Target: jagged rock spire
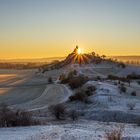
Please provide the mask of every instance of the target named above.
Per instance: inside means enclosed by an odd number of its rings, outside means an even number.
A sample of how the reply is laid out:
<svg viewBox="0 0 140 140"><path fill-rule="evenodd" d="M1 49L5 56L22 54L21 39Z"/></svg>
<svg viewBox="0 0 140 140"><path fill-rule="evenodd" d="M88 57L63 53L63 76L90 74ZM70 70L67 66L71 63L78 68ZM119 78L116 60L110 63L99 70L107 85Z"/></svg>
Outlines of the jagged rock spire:
<svg viewBox="0 0 140 140"><path fill-rule="evenodd" d="M78 52L78 48L79 48L77 44L76 47L73 52L73 53L77 54Z"/></svg>

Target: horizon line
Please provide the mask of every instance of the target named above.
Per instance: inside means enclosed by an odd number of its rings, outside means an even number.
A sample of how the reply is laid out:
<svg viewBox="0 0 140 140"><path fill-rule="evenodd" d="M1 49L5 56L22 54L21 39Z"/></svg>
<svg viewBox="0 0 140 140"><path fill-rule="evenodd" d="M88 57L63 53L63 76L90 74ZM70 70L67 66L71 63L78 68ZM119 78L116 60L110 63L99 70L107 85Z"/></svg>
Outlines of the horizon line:
<svg viewBox="0 0 140 140"><path fill-rule="evenodd" d="M0 60L30 60L39 59L37 60L42 59L51 59L60 58L64 58L68 56L58 56L52 57L54 56L50 57L41 57L27 58L0 58ZM106 55L106 57L140 57L140 55ZM101 54L100 56L102 56Z"/></svg>

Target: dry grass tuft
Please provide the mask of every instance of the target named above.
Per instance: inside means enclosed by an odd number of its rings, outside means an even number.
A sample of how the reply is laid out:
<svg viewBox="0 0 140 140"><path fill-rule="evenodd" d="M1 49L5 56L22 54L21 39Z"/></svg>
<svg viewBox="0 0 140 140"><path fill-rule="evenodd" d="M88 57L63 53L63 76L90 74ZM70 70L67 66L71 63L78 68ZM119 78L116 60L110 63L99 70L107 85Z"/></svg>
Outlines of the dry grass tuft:
<svg viewBox="0 0 140 140"><path fill-rule="evenodd" d="M124 127L125 126L121 126L117 129L115 129L110 132L106 132L105 136L106 140L121 140L122 139L122 135Z"/></svg>

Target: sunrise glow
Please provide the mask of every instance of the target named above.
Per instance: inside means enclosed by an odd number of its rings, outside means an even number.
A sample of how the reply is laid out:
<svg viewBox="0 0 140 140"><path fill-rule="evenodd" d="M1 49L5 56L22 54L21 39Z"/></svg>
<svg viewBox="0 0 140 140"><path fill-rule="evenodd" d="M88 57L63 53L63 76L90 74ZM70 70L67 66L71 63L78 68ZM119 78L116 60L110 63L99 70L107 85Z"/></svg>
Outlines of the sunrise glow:
<svg viewBox="0 0 140 140"><path fill-rule="evenodd" d="M72 51L76 44L80 46L84 49L84 53L86 53L94 51L101 55L104 54L108 56L113 55L140 55L140 17L139 15L140 11L139 4L140 6L140 1L136 0L135 2L131 1L123 1L119 0L115 1L107 2L103 0L94 0L86 1L76 0L67 1L63 0L57 1L49 1L51 0L39 1L29 0L20 1L12 0L0 1L0 17L1 21L0 26L0 59L27 58L40 58L65 56ZM79 54L83 53L79 48L78 53Z"/></svg>
<svg viewBox="0 0 140 140"><path fill-rule="evenodd" d="M82 53L80 48L78 48L78 54L81 54Z"/></svg>

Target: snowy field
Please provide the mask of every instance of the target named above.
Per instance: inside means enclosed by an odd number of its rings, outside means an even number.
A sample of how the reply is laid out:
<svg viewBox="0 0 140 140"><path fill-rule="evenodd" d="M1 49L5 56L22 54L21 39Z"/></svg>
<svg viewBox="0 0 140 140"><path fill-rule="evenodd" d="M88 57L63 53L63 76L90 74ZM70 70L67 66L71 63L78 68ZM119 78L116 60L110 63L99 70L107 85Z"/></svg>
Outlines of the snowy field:
<svg viewBox="0 0 140 140"><path fill-rule="evenodd" d="M36 116L43 115L43 117L47 117L46 112L49 106L60 103L64 103L68 110L75 110L84 114L84 115L79 117L79 121L73 122L66 122L62 124L56 125L51 125L51 120L48 125L26 127L6 128L0 128L0 140L104 140L106 131L110 131L118 128L121 124L115 123L111 123L113 120L112 115L117 114L118 119L124 122L123 118L130 123L132 119L132 123L135 119L140 118L140 86L136 81L132 81L130 85L128 83L124 83L124 85L127 89L125 93L121 93L119 87L120 86L116 81L104 80L94 81L95 77L99 76L104 79L106 78L108 74L113 74L121 76L126 76L126 74L130 74L133 72L140 74L140 67L135 68L131 66L129 66L124 69L118 68L112 65L108 64L102 64L98 65L89 65L78 67L80 66L69 66L63 69L49 71L44 74L39 74L34 71L16 71L0 70L0 103L7 103L10 107L14 107L24 109L32 112ZM48 84L47 79L51 76L55 82L62 73L67 73L75 68L79 73L84 75L90 77L90 81L89 81L80 89L84 89L89 86L95 86L96 90L94 94L88 97L90 104L86 104L82 102L67 102L69 97L76 91L70 89L67 85L63 85L59 83ZM130 124L125 123L123 133L123 140L140 140L140 128L135 124ZM134 104L134 108L131 110L129 109L128 104ZM131 93L135 91L137 95L132 97ZM103 123L102 121L108 121ZM49 120L48 118L45 120Z"/></svg>
<svg viewBox="0 0 140 140"><path fill-rule="evenodd" d="M109 124L101 122L89 121L80 121L78 122L73 122L68 124L58 125L38 126L27 127L11 128L0 128L0 140L105 140L105 133L113 130L117 130L119 128L118 127L122 126L124 127L123 132L123 139L126 140L140 140L140 127L138 127L135 125L125 124L109 123Z"/></svg>

